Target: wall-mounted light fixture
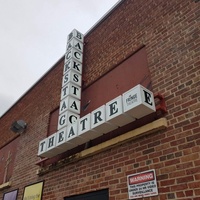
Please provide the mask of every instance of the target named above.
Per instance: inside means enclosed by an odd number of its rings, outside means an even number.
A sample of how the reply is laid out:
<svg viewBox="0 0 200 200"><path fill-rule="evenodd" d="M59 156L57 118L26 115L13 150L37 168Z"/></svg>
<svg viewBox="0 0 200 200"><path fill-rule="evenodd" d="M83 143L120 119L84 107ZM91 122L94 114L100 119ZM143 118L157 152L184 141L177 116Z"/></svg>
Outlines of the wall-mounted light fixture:
<svg viewBox="0 0 200 200"><path fill-rule="evenodd" d="M13 122L10 128L14 133L23 133L25 130L27 126L26 122L22 120L18 120L18 121Z"/></svg>

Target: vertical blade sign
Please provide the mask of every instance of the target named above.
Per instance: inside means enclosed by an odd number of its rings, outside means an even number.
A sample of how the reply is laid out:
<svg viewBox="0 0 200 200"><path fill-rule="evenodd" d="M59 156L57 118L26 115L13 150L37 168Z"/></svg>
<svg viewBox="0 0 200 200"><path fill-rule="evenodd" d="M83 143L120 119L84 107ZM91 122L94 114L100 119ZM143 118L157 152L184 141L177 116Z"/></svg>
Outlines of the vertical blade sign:
<svg viewBox="0 0 200 200"><path fill-rule="evenodd" d="M65 58L62 83L61 98L59 114L58 125L58 131L67 126L70 130L70 134L66 137L70 140L70 137L75 137L74 133L78 132L73 130L78 128L76 126L77 122L77 121L80 117L80 102L81 94L82 72L83 50L83 44L84 38L83 34L78 31L74 29L68 36L67 41L66 51Z"/></svg>

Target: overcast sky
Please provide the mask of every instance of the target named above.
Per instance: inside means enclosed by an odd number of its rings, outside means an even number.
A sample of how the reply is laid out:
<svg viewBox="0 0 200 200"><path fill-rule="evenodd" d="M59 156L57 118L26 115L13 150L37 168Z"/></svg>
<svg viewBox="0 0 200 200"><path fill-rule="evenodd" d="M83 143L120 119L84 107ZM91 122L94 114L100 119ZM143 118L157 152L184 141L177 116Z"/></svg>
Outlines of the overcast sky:
<svg viewBox="0 0 200 200"><path fill-rule="evenodd" d="M106 13L119 1L117 0L71 0L0 0L0 117L43 75L64 55L67 41L67 36L74 28L84 34Z"/></svg>

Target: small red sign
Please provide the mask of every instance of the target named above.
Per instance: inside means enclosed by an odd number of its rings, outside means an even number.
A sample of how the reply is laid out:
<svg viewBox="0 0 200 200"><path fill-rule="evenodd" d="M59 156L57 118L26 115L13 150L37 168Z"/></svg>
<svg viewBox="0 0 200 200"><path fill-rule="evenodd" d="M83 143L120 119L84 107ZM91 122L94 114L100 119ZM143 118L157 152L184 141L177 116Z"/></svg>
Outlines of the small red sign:
<svg viewBox="0 0 200 200"><path fill-rule="evenodd" d="M137 175L129 176L129 185L136 184L149 181L154 180L154 175L153 171L149 172L143 173Z"/></svg>

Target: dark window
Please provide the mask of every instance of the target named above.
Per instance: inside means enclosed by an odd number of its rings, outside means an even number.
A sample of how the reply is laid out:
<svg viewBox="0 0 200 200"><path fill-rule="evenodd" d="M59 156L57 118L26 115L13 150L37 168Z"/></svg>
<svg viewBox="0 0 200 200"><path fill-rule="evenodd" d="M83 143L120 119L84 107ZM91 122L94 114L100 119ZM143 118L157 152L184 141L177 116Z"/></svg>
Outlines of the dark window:
<svg viewBox="0 0 200 200"><path fill-rule="evenodd" d="M56 109L50 113L49 119L49 123L47 136L49 136L55 133L56 132L57 132L58 119L59 113L59 108Z"/></svg>
<svg viewBox="0 0 200 200"><path fill-rule="evenodd" d="M78 195L70 197L65 197L64 200L109 200L108 190L106 188L105 190L97 191L84 194L80 195Z"/></svg>

